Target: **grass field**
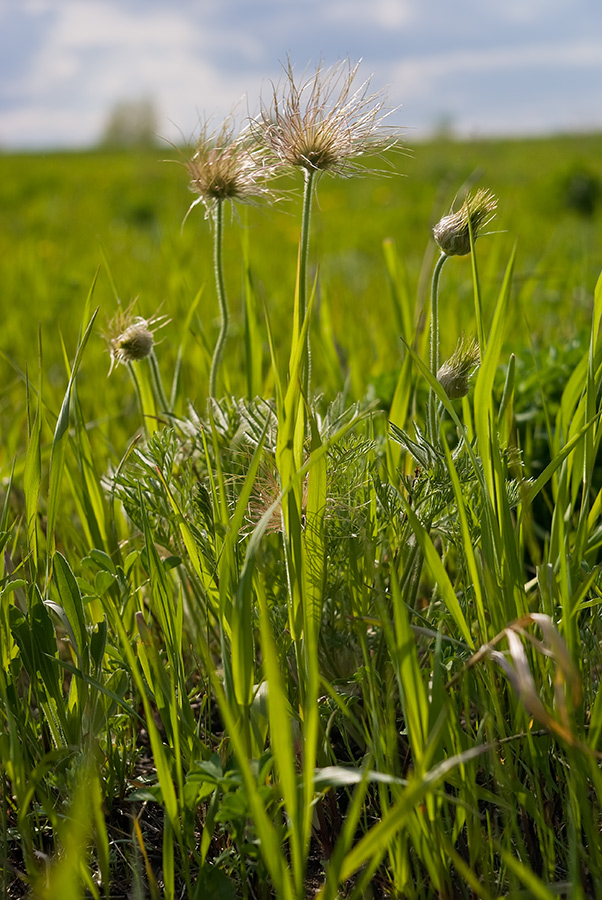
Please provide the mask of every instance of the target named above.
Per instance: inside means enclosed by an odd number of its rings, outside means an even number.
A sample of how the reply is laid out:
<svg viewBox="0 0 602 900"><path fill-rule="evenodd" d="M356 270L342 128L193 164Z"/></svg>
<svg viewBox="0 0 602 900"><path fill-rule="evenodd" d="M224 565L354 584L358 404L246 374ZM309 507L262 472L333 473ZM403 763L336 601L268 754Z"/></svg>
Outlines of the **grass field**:
<svg viewBox="0 0 602 900"><path fill-rule="evenodd" d="M569 136L529 141L431 142L373 161L383 174L320 179L312 214L307 275L307 343L295 304L302 205L300 181L289 175L278 203L223 210L223 262L231 325L210 398L210 374L220 327L211 225L191 203L185 157L162 151L0 156L1 421L0 464L0 891L6 897L328 898L602 898L601 508L600 443L602 211L602 136ZM462 334L479 338L481 362L466 396L450 400L429 361L433 273L439 253L430 233L457 197L480 186L494 191L499 207L470 254L445 259L438 287L439 360L449 358ZM133 316L165 316L148 359L110 366L111 319L136 299Z"/></svg>

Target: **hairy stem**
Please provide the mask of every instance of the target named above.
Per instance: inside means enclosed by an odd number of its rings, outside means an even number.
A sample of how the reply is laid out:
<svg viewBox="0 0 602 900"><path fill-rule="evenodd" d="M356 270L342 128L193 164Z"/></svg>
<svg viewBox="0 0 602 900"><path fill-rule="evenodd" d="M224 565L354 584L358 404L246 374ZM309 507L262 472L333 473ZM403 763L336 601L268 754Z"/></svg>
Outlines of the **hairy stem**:
<svg viewBox="0 0 602 900"><path fill-rule="evenodd" d="M209 384L209 396L215 399L217 375L228 333L229 321L228 310L223 271L223 201L219 200L217 204L214 216L214 270L217 293L220 311L220 329L212 360Z"/></svg>
<svg viewBox="0 0 602 900"><path fill-rule="evenodd" d="M312 200L316 170L305 168L304 173L304 189L300 243L298 284L299 294L299 314L297 327L300 332L306 315L308 299L307 282L311 214ZM308 327L305 339L305 351L302 369L302 383L305 396L309 399L309 393L311 358L309 329Z"/></svg>
<svg viewBox="0 0 602 900"><path fill-rule="evenodd" d="M147 415L145 409L142 392L135 368L132 362L128 362L127 367L135 389L138 406L145 431L148 435L148 426Z"/></svg>
<svg viewBox="0 0 602 900"><path fill-rule="evenodd" d="M448 257L445 253L441 253L434 268L431 289L431 323L430 346L430 367L432 374L436 379L439 368L439 317L438 304L439 282L442 267ZM427 428L427 436L431 444L435 445L436 441L437 428L436 395L432 389L429 394L429 402Z"/></svg>

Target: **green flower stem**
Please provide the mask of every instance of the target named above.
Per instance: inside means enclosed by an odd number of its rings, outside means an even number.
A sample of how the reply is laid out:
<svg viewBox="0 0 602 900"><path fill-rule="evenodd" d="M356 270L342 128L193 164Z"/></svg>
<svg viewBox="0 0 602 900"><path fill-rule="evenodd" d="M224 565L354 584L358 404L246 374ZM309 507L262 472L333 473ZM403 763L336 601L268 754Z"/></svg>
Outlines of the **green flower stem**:
<svg viewBox="0 0 602 900"><path fill-rule="evenodd" d="M298 288L299 292L299 307L298 332L300 331L306 315L308 298L307 293L307 281L311 212L314 184L316 173L314 169L304 168L304 189L300 244ZM311 364L309 327L305 339L305 356L302 368L302 381L305 397L309 400L310 369Z"/></svg>
<svg viewBox="0 0 602 900"><path fill-rule="evenodd" d="M170 412L170 405L167 400L164 390L156 356L153 348L148 358L153 378L153 382L156 393L156 398L159 404L160 409L165 412Z"/></svg>
<svg viewBox="0 0 602 900"><path fill-rule="evenodd" d="M142 392L135 368L134 364L131 362L127 362L127 367L134 386L139 409L145 432L148 432L148 423L143 398Z"/></svg>
<svg viewBox="0 0 602 900"><path fill-rule="evenodd" d="M438 303L439 281L443 265L448 258L447 254L442 252L434 268L431 289L431 325L430 348L430 369L436 379L439 368L439 318ZM427 427L427 436L431 444L436 445L437 425L436 396L432 389L429 394L429 403Z"/></svg>
<svg viewBox="0 0 602 900"><path fill-rule="evenodd" d="M209 396L215 399L217 374L228 332L229 320L223 270L223 201L219 200L216 206L214 216L214 270L218 300L220 309L220 331L213 355L210 373L209 388Z"/></svg>

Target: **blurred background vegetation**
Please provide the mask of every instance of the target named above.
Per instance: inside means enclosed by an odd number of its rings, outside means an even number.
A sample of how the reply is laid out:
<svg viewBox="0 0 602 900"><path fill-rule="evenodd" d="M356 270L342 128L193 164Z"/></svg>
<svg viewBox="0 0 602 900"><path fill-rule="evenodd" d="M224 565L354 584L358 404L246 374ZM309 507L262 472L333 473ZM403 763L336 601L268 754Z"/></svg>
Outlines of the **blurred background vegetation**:
<svg viewBox="0 0 602 900"><path fill-rule="evenodd" d="M531 376L539 360L553 393L553 380L570 370L572 349L588 335L594 286L599 273L602 220L602 135L572 136L533 140L459 142L445 138L411 147L385 158L365 161L370 174L350 180L323 178L318 187L319 208L313 224L311 260L318 273L318 308L313 327L335 348L340 366L337 372L320 349L320 335L314 341L313 377L316 388L335 391L345 379L352 399L372 392L385 405L390 401L402 357L397 314L384 261L383 242L392 244L419 322L436 250L429 230L466 186L486 186L499 196L499 210L491 227L502 234L479 240L479 262L486 314L491 311L511 248L518 243L513 298L504 351L518 356L520 390L527 408L535 388ZM117 309L116 291L124 307L137 297L136 313L148 317L159 310L172 320L160 333L159 362L169 380L190 308L200 290L184 367L196 377L184 379L191 403L204 406L208 384L197 373L204 370L218 331L218 310L213 284L210 226L198 208L183 222L193 196L188 189L185 151L166 146L123 150L123 144L140 142L123 131L121 110L107 126L106 146L93 152L0 156L0 278L3 318L0 342L1 415L4 435L0 470L5 476L24 437L24 371L37 382L36 359L41 345L45 400L56 412L66 383L65 355L71 357L80 331L83 303L98 271L92 306L101 308L77 387L85 416L92 417L108 446L122 446L135 427L136 407L126 370L118 369L106 380L110 357L101 333ZM261 323L266 304L284 364L288 350L298 236L299 184L283 181L284 198L272 207L247 208L226 217L225 262L233 323L224 361L232 394L245 393L243 298L247 260ZM442 356L452 351L458 334L474 332L470 258L445 270ZM139 138L153 117L152 106L140 104ZM106 420L99 420L98 391L103 394ZM266 330L262 328L266 374L269 369Z"/></svg>

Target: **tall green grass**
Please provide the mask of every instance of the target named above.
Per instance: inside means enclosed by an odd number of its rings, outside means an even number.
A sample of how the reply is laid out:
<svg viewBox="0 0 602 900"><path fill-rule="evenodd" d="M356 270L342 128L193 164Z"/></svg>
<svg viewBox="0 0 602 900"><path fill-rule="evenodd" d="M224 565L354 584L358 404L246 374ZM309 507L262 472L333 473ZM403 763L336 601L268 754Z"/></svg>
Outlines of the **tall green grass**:
<svg viewBox="0 0 602 900"><path fill-rule="evenodd" d="M0 599L0 880L6 896L269 897L599 897L602 893L600 739L600 475L599 471L602 291L594 249L600 217L568 207L567 182L600 139L550 141L544 168L540 144L417 147L406 179L322 183L312 225L310 260L317 279L302 326L293 320L301 198L225 223L224 260L229 297L239 298L222 364L227 393L207 403L212 351L218 334L209 231L190 219L179 233L186 197L180 169L114 155L109 179L105 157L69 161L81 187L69 221L61 219L62 158L0 159L12 173L14 227L22 239L6 269L9 303L4 358ZM428 368L428 286L435 257L428 230L479 164L500 198L499 233L479 238L472 258L448 260L439 283L443 359L463 332L482 331L482 362L469 397L451 402ZM141 316L160 311L172 318L155 347L169 408L145 359L134 364L142 405L124 368L111 373L97 324L116 310L112 281L125 304L138 292ZM62 340L21 313L26 294L43 320L63 304ZM305 327L312 343L311 396L303 391ZM436 398L438 431L425 440L429 394Z"/></svg>

